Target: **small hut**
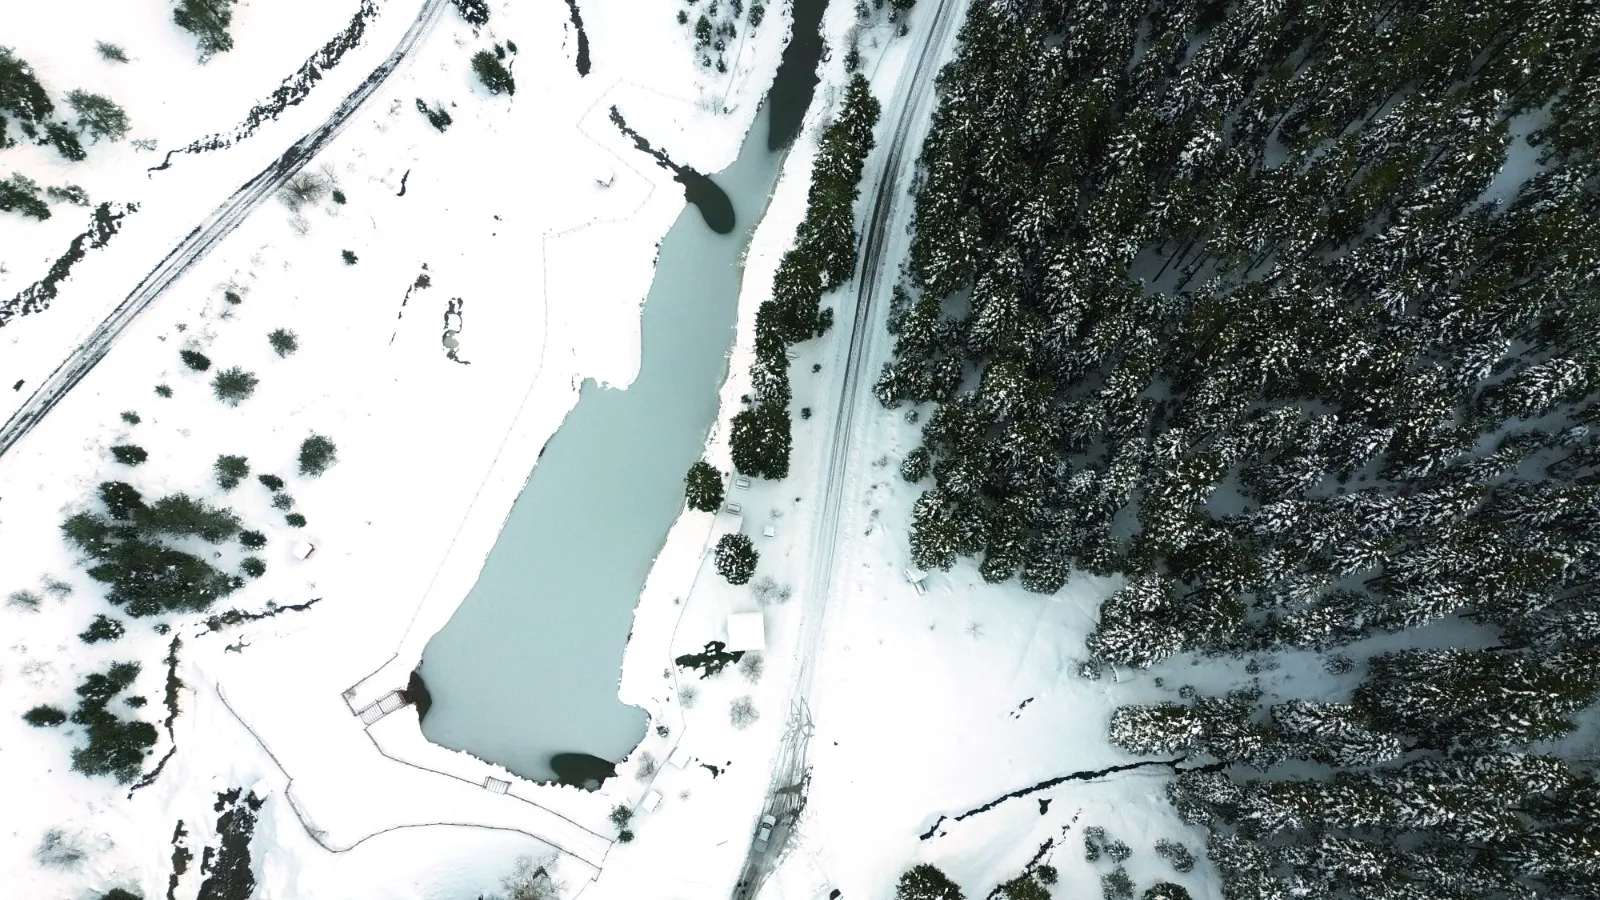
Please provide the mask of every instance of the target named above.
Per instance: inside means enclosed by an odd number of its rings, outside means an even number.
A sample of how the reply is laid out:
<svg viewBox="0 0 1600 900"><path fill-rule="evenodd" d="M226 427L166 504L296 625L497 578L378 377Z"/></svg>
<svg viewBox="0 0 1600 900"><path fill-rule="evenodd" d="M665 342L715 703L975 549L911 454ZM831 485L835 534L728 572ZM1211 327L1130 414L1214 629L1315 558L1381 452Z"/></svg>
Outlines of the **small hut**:
<svg viewBox="0 0 1600 900"><path fill-rule="evenodd" d="M726 650L731 652L759 650L765 650L764 617L760 611L730 614L727 621L727 635Z"/></svg>

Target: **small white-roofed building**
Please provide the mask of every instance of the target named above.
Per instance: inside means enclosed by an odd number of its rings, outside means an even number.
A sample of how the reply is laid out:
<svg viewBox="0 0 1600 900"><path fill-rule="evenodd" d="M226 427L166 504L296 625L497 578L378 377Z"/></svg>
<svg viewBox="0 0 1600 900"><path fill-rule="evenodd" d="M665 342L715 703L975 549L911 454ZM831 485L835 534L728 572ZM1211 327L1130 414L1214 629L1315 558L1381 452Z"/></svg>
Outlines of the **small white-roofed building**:
<svg viewBox="0 0 1600 900"><path fill-rule="evenodd" d="M727 633L726 650L732 652L758 650L765 650L764 617L760 611L730 614L727 621Z"/></svg>

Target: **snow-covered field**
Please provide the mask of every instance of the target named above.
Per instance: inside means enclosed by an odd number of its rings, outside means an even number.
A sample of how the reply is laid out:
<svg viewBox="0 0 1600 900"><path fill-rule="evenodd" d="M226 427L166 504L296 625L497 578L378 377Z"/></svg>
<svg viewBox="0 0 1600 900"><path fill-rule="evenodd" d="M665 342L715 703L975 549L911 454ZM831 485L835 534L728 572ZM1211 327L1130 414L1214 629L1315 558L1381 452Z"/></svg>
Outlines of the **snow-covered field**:
<svg viewBox="0 0 1600 900"><path fill-rule="evenodd" d="M726 76L699 69L670 9L643 16L634 2L581 3L594 69L580 80L565 5L497 2L479 35L448 7L413 55L312 165L349 199L292 210L271 200L151 307L95 371L0 463L0 596L62 578L75 589L37 610L0 606L1 897L92 897L115 886L164 897L178 821L193 852L216 843L216 793L240 786L266 798L252 848L260 898L471 897L493 889L516 857L558 847L562 880L587 898L727 897L749 844L784 721L800 602L768 608L766 673L754 683L732 669L700 683L669 661L720 636L728 612L757 608L748 589L727 586L702 556L712 517L687 512L674 528L640 601L620 692L662 725L599 794L528 783L423 741L409 706L365 728L353 712L401 687L423 646L466 594L522 481L589 376L622 387L637 371L638 307L649 286L655 244L683 208L681 189L605 121L611 104L678 161L710 173L733 159L777 64L788 16L775 3ZM1049 777L1128 761L1102 739L1110 706L1154 694L1110 682L1079 679L1074 659L1105 583L1077 578L1055 599L981 584L970 566L931 578L922 598L901 578L908 507L918 492L895 473L917 432L897 414L876 411L855 454L862 462L818 669L813 791L797 842L764 896L810 898L827 883L853 896L883 896L906 865L934 860L977 895L1015 872L1066 825L1101 824L1134 846L1133 875L1154 874L1150 841L1179 833L1152 778L1136 774L1017 799L919 842L934 821ZM266 574L219 605L257 611L319 599L311 608L213 632L193 620L177 623L181 713L146 765L179 748L154 784L136 792L68 770L73 728L31 729L19 715L39 702L71 707L75 685L114 660L140 661L145 718L160 719L169 639L135 619L122 641L85 646L75 635L108 607L64 546L56 526L105 479L129 480L150 496L180 490L226 503L269 537ZM299 105L229 150L176 158L170 170L146 175L160 154L104 145L70 168L40 148L17 147L0 160L43 183L81 183L94 199L141 204L117 237L83 261L53 307L0 328L0 387L0 415L7 415L154 263L237 186L313 126L390 51L423 4L388 0L356 49ZM0 32L56 95L78 85L113 96L162 151L231 127L355 13L356 1L237 5L234 50L198 67L191 38L170 25L167 7L73 0L47 16L0 12ZM845 71L838 51L823 62L823 84L751 248L723 423L740 404L756 306L802 215L814 141ZM796 422L796 474L735 496L763 555L760 574L794 585L805 576L826 415ZM35 281L83 224L61 207L47 224L0 216L0 298ZM213 486L211 462L226 452L285 478L308 527L291 530L254 479L224 495ZM803 349L794 367L795 408L832 403L839 331ZM186 348L259 375L256 394L230 410L177 357ZM472 52L514 40L515 97L486 95L467 67ZM861 37L878 96L891 94L906 42L882 25ZM337 442L340 462L319 480L294 475L295 448L313 431ZM1056 857L1066 896L1094 889L1074 830ZM34 854L50 828L84 848L82 861L42 867ZM638 805L650 790L663 800L634 819L635 842L613 845L612 805ZM855 11L835 2L824 23L831 47L843 47ZM115 464L107 449L125 441L146 447L152 459L135 470ZM415 109L416 98L444 103L455 123L441 135ZM751 695L761 718L744 730L729 727L729 702ZM94 39L123 43L134 62L113 69L92 53ZM300 351L279 359L265 338L275 327L295 330ZM196 895L198 860L179 881L176 897ZM665 764L679 745L710 768ZM483 790L485 775L515 781L507 796ZM303 535L319 550L297 562L288 545ZM708 455L728 470L721 426Z"/></svg>

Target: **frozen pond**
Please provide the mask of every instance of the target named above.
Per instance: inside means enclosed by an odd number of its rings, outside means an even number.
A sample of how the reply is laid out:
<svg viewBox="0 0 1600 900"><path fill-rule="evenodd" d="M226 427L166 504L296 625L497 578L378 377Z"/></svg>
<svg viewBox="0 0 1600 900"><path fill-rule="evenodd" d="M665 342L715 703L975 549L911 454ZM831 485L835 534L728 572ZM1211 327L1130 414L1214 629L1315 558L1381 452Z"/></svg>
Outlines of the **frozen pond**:
<svg viewBox="0 0 1600 900"><path fill-rule="evenodd" d="M642 313L642 357L639 375L625 391L584 384L579 402L545 448L469 595L443 630L425 648L421 670L433 701L422 730L431 741L505 766L525 779L554 780L549 758L558 753L583 753L616 762L632 750L644 734L646 713L617 699L620 665L634 610L648 571L683 505L683 474L700 455L717 411L736 319L741 255L774 183L782 153L767 150L767 113L762 111L734 163L715 177L734 205L738 225L727 235L714 234L694 207L687 206L660 245L657 271Z"/></svg>

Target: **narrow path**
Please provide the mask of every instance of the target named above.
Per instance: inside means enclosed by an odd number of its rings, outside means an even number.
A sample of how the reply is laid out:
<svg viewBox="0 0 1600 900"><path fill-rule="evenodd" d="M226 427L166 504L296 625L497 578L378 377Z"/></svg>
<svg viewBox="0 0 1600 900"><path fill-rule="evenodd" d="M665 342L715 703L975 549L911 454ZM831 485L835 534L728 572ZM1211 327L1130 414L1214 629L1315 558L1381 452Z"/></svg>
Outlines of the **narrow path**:
<svg viewBox="0 0 1600 900"><path fill-rule="evenodd" d="M37 425L102 360L129 326L177 279L243 222L254 209L277 192L347 126L353 116L401 64L437 20L447 0L424 0L418 15L389 56L338 105L324 123L295 142L273 163L243 184L148 273L114 309L44 381L0 429L0 457Z"/></svg>

